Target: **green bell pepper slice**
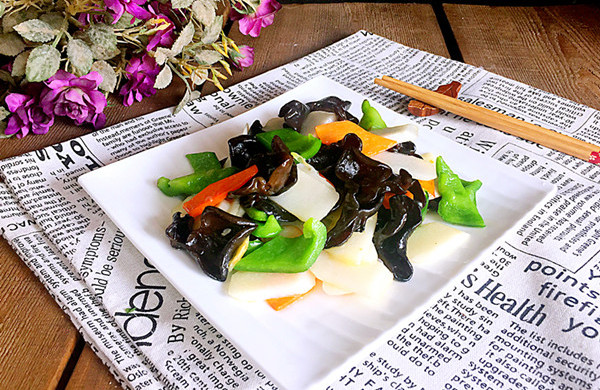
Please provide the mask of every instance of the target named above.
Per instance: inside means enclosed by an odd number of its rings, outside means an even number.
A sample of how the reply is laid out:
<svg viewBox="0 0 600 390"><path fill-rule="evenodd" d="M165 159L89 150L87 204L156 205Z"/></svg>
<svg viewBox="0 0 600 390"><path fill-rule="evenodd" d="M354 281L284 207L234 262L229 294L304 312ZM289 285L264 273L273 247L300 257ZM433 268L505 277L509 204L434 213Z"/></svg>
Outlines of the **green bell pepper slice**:
<svg viewBox="0 0 600 390"><path fill-rule="evenodd" d="M280 273L297 273L306 271L311 267L325 246L327 235L327 231L323 223L311 217L304 223L302 236L290 238L278 236L269 241L242 258L233 268L238 271Z"/></svg>
<svg viewBox="0 0 600 390"><path fill-rule="evenodd" d="M478 180L470 182L460 179L445 162L440 155L436 161L436 170L438 178L438 188L441 198L438 208L438 213L444 221L454 224L475 227L485 227L485 223L476 206L476 193L482 185L482 181Z"/></svg>
<svg viewBox="0 0 600 390"><path fill-rule="evenodd" d="M371 106L368 100L364 100L361 107L363 115L359 123L359 126L368 131L376 129L388 128L386 124L377 110Z"/></svg>
<svg viewBox="0 0 600 390"><path fill-rule="evenodd" d="M279 136L285 145L289 148L291 152L296 152L306 159L313 157L319 150L321 146L321 140L311 135L303 135L292 129L284 128L286 129L275 130L257 134L256 137L262 144L270 150L272 141L275 136Z"/></svg>
<svg viewBox="0 0 600 390"><path fill-rule="evenodd" d="M233 167L223 168L215 153L211 152L205 152L185 155L194 171L194 173L173 179L162 177L158 179L157 184L158 188L167 196L186 196L193 195L199 192L209 185L233 174L237 172L237 169Z"/></svg>
<svg viewBox="0 0 600 390"><path fill-rule="evenodd" d="M282 228L276 219L273 215L269 215L265 223L257 222L258 226L255 229L251 234L259 238L271 238L277 236L282 230Z"/></svg>
<svg viewBox="0 0 600 390"><path fill-rule="evenodd" d="M252 207L248 208L246 208L245 211L252 220L263 222L267 221L268 217L267 213L265 212Z"/></svg>

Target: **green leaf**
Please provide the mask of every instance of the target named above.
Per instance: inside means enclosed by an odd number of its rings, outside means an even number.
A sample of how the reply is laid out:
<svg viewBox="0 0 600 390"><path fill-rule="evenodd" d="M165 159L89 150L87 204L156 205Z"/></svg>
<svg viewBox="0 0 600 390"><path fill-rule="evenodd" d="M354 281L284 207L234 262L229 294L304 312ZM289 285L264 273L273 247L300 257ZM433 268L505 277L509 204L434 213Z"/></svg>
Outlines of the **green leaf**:
<svg viewBox="0 0 600 390"><path fill-rule="evenodd" d="M194 59L200 64L203 65L211 65L219 61L223 58L221 54L213 50L201 50L195 53Z"/></svg>
<svg viewBox="0 0 600 390"><path fill-rule="evenodd" d="M47 42L52 40L56 35L58 31L51 26L47 23L39 19L32 19L21 23L13 27L22 37L32 42Z"/></svg>
<svg viewBox="0 0 600 390"><path fill-rule="evenodd" d="M120 53L119 49L117 47L117 38L112 27L105 24L97 24L90 27L87 32L87 36L90 42L90 48L93 54L94 59L103 60L111 59Z"/></svg>
<svg viewBox="0 0 600 390"><path fill-rule="evenodd" d="M64 17L60 12L51 12L43 14L38 18L49 25L56 30L60 30L61 29L63 25Z"/></svg>
<svg viewBox="0 0 600 390"><path fill-rule="evenodd" d="M0 139L3 139L10 138L16 135L16 133L8 135L4 133L7 126L7 122L3 121L1 121L0 124Z"/></svg>
<svg viewBox="0 0 600 390"><path fill-rule="evenodd" d="M27 61L26 68L26 77L29 82L38 82L46 80L55 74L59 68L60 62L60 52L55 48L47 44L34 48L31 52Z"/></svg>
<svg viewBox="0 0 600 390"><path fill-rule="evenodd" d="M4 107L0 106L0 121L4 121L10 114L10 112Z"/></svg>
<svg viewBox="0 0 600 390"><path fill-rule="evenodd" d="M117 81L117 77L116 73L111 65L105 61L101 60L93 63L91 67L91 71L96 71L102 76L103 80L99 87L102 90L108 92L113 92L116 86Z"/></svg>
<svg viewBox="0 0 600 390"><path fill-rule="evenodd" d="M173 0L171 1L172 7L173 9L186 8L190 6L192 4L193 0Z"/></svg>
<svg viewBox="0 0 600 390"><path fill-rule="evenodd" d="M202 43L207 44L213 43L219 38L222 28L223 20L223 16L219 14L215 19L210 25L206 27L202 34L202 38L201 39Z"/></svg>
<svg viewBox="0 0 600 390"><path fill-rule="evenodd" d="M26 69L26 64L28 59L31 52L32 51L27 51L20 53L14 60L12 69L11 74L14 77L21 77L25 75Z"/></svg>
<svg viewBox="0 0 600 390"><path fill-rule="evenodd" d="M165 65L161 71L159 73L156 78L155 85L154 83L154 88L159 89L163 89L170 85L172 81L172 77L173 77L171 69L168 65Z"/></svg>
<svg viewBox="0 0 600 390"><path fill-rule="evenodd" d="M1 18L4 14L6 6L3 1L2 3L0 0L0 16Z"/></svg>
<svg viewBox="0 0 600 390"><path fill-rule="evenodd" d="M90 71L93 61L93 54L90 48L83 40L77 39L71 39L67 45L67 54L68 58L75 70L74 74L75 73L79 76L86 75Z"/></svg>
<svg viewBox="0 0 600 390"><path fill-rule="evenodd" d="M13 57L18 55L20 53L25 49L25 43L19 35L14 32L10 33L0 34L0 54Z"/></svg>

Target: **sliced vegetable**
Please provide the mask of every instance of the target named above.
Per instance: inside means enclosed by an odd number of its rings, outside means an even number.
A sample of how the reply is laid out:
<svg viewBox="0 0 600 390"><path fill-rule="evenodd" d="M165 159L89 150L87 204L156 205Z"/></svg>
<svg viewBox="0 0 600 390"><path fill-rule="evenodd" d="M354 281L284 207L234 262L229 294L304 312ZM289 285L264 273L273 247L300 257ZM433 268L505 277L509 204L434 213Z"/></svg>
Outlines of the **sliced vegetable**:
<svg viewBox="0 0 600 390"><path fill-rule="evenodd" d="M191 230L195 220L187 215L183 217L177 212L173 217L173 223L165 230L173 247L186 250L199 264L208 276L219 281L226 281L229 261L233 258L238 248L255 228L256 224L250 221L229 214L215 207L209 206L203 211L198 228Z"/></svg>
<svg viewBox="0 0 600 390"><path fill-rule="evenodd" d="M388 149L398 143L393 140L385 138L369 132L365 130L356 124L348 121L338 121L317 126L315 130L318 137L324 144L329 144L340 141L348 134L352 133L357 135L362 140L362 153L368 156L372 156Z"/></svg>
<svg viewBox="0 0 600 390"><path fill-rule="evenodd" d="M285 145L288 147L291 152L295 152L306 158L311 158L318 152L321 146L321 141L317 138L311 135L303 135L291 129L280 129L262 133L256 135L257 139L266 147L270 150L272 141L275 136L279 136Z"/></svg>
<svg viewBox="0 0 600 390"><path fill-rule="evenodd" d="M304 162L302 162L297 165L297 183L287 191L282 194L270 197L270 199L303 221L313 218L319 220L323 219L338 202L339 196L334 187L311 166Z"/></svg>
<svg viewBox="0 0 600 390"><path fill-rule="evenodd" d="M319 125L333 122L339 120L336 114L331 112L321 111L311 111L308 115L302 124L300 131L301 134L306 135L311 135L316 136L315 127Z"/></svg>
<svg viewBox="0 0 600 390"><path fill-rule="evenodd" d="M190 200L184 204L184 208L190 216L195 217L200 216L207 206L213 206L218 204L226 198L229 193L238 189L242 186L258 173L258 169L255 165L243 171L227 177L209 185Z"/></svg>
<svg viewBox="0 0 600 390"><path fill-rule="evenodd" d="M381 117L379 113L375 108L371 106L368 100L364 100L361 106L362 111L363 115L359 122L359 126L363 128L364 130L371 131L375 129L380 129L387 128L386 124Z"/></svg>
<svg viewBox="0 0 600 390"><path fill-rule="evenodd" d="M287 297L275 298L267 299L266 301L269 306L275 310L279 311L290 306L292 304L298 301L311 292L315 290L317 283L308 291L304 293L292 295Z"/></svg>
<svg viewBox="0 0 600 390"><path fill-rule="evenodd" d="M400 169L404 169L408 171L413 178L424 181L433 180L437 177L436 166L434 162L427 159L422 159L415 156L397 153L393 153L384 151L373 156L372 158L389 166L395 172L399 172Z"/></svg>
<svg viewBox="0 0 600 390"><path fill-rule="evenodd" d="M313 274L307 271L298 273L271 273L249 272L233 272L227 286L228 293L235 298L246 301L262 301L273 298L287 297L292 295L303 294L309 291L314 287L316 282Z"/></svg>
<svg viewBox="0 0 600 390"><path fill-rule="evenodd" d="M358 265L349 265L346 263L335 260L324 251L311 268L311 272L319 279L333 287L348 292L357 293L369 297L375 298L379 296L389 287L393 280L393 277L383 264L378 261L368 262Z"/></svg>
<svg viewBox="0 0 600 390"><path fill-rule="evenodd" d="M359 265L364 263L377 261L378 256L373 241L373 237L377 222L377 213L368 219L362 232L354 232L348 240L342 245L330 248L325 250L333 259L351 265Z"/></svg>
<svg viewBox="0 0 600 390"><path fill-rule="evenodd" d="M337 296L351 294L353 293L350 291L344 290L333 285L329 283L323 282L322 283L322 289L325 294L335 296Z"/></svg>
<svg viewBox="0 0 600 390"><path fill-rule="evenodd" d="M265 223L261 223L259 222L257 227L252 233L255 237L262 238L271 238L276 236L282 231L282 227L279 224L274 216L270 215L267 219Z"/></svg>
<svg viewBox="0 0 600 390"><path fill-rule="evenodd" d="M436 261L447 258L461 248L469 238L469 234L445 224L437 222L433 222L419 226L408 239L407 246L407 255L410 259L412 263L420 263Z"/></svg>
<svg viewBox="0 0 600 390"><path fill-rule="evenodd" d="M245 211L252 220L263 222L267 220L268 216L265 212L252 207L245 209Z"/></svg>
<svg viewBox="0 0 600 390"><path fill-rule="evenodd" d="M371 130L372 133L386 138L391 139L399 143L412 142L416 140L418 136L418 127L413 124L398 125L400 126L389 127Z"/></svg>
<svg viewBox="0 0 600 390"><path fill-rule="evenodd" d="M290 238L278 236L267 242L257 249L242 258L236 265L234 269L240 271L256 272L279 273L294 273L303 272L309 269L323 249L327 235L326 227L318 220L312 218L304 223L302 237Z"/></svg>
<svg viewBox="0 0 600 390"><path fill-rule="evenodd" d="M195 194L199 192L211 184L235 173L238 169L230 167L224 169L214 152L206 152L185 155L194 171L194 173L173 179L162 177L158 179L157 184L158 188L167 196L187 196Z"/></svg>
<svg viewBox="0 0 600 390"><path fill-rule="evenodd" d="M437 211L444 221L455 224L474 227L485 227L485 223L477 208L476 201L476 192L482 185L481 181L477 180L470 182L463 181L451 169L445 162L440 155L436 162L436 166L438 178L438 190L441 196Z"/></svg>

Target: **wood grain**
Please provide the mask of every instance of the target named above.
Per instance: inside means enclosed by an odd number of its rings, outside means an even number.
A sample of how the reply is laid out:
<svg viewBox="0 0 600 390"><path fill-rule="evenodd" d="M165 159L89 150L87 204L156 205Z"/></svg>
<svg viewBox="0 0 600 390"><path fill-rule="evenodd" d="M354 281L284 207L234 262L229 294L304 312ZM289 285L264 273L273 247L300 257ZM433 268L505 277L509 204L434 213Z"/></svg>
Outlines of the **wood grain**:
<svg viewBox="0 0 600 390"><path fill-rule="evenodd" d="M89 389L100 390L113 390L120 389L121 387L103 363L92 350L90 346L86 344L77 362L76 366L66 387L66 390L85 390Z"/></svg>
<svg viewBox="0 0 600 390"><path fill-rule="evenodd" d="M237 21L233 26L230 35L238 45L248 45L254 47L256 53L254 65L241 72L236 73L223 84L229 86L250 78L304 56L344 38L362 29L382 36L405 45L448 57L446 46L432 7L427 4L361 3L339 3L335 4L286 4L276 15L274 24L262 30L259 39L242 35L239 31ZM208 85L203 91L209 93L217 90L214 86Z"/></svg>
<svg viewBox="0 0 600 390"><path fill-rule="evenodd" d="M58 383L79 337L75 328L44 287L4 240L0 239L0 389L54 389Z"/></svg>
<svg viewBox="0 0 600 390"><path fill-rule="evenodd" d="M445 4L444 8L465 62L525 83L600 110L600 62L597 57L600 49L600 7L592 5L581 5L538 7L497 7L473 5Z"/></svg>

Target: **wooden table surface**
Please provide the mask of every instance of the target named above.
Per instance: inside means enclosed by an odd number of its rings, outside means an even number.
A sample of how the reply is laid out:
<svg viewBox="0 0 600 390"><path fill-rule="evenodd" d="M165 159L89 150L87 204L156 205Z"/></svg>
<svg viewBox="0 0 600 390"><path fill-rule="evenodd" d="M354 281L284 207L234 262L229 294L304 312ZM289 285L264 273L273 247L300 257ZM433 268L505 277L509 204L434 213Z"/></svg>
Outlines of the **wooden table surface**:
<svg viewBox="0 0 600 390"><path fill-rule="evenodd" d="M274 25L264 29L258 39L242 36L234 24L231 35L238 44L249 44L256 49L255 65L227 80L226 85L231 85L301 57L362 29L378 34L405 45L467 62L600 110L600 7L593 5L572 5L541 7L493 7L481 5L445 4L338 3L334 4L288 4L277 14ZM0 240L0 389L108 389L119 388L114 379L44 288L4 240ZM29 136L21 140L0 140L0 159L30 151L79 136L87 129L60 122L46 136ZM160 91L157 95L129 108L116 105L107 109L108 125L176 104L183 92L182 84ZM202 93L214 92L214 87L207 86Z"/></svg>

